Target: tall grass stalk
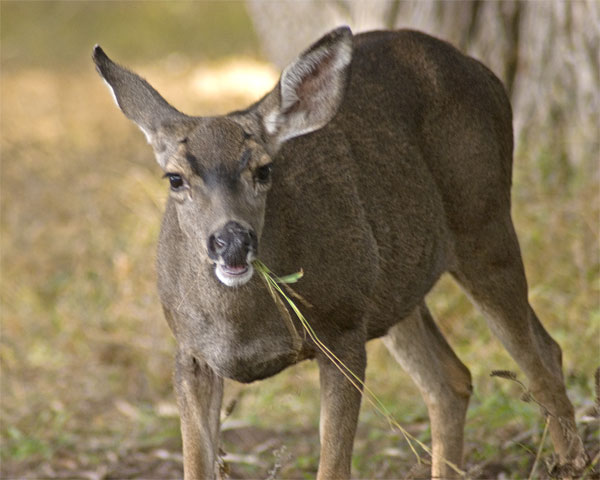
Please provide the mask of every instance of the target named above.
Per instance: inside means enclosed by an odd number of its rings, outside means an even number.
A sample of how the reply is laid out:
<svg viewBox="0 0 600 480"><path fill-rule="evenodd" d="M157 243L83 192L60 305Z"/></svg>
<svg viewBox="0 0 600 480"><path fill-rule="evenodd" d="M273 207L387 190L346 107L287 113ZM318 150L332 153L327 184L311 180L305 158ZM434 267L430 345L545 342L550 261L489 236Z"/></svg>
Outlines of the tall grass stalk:
<svg viewBox="0 0 600 480"><path fill-rule="evenodd" d="M303 300L288 284L294 283L302 277L301 272L283 277L277 277L261 260L254 260L253 265L261 275L276 303L281 300L276 298L275 291L280 294L289 305L300 321L306 333L322 352L336 367L344 376L388 422L392 428L394 427L402 433L418 462L422 463L421 457L415 448L412 442L416 443L427 453L432 457L433 453L429 447L412 435L398 423L381 401L369 387L365 384L363 380L348 367L320 340L307 320L296 305L280 286L282 285L294 296ZM446 464L462 477L466 477L466 473L455 464L442 457L442 459Z"/></svg>
<svg viewBox="0 0 600 480"><path fill-rule="evenodd" d="M536 455L531 471L529 475L528 480L532 480L538 465L543 447L547 434L550 421L550 415L546 415L545 425L542 436Z"/></svg>

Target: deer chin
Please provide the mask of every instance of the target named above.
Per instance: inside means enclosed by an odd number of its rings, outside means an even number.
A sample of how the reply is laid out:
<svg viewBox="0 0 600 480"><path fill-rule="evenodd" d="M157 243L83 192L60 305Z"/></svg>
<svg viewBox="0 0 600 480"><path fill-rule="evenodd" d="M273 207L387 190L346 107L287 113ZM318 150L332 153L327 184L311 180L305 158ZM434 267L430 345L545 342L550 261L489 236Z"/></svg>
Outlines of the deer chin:
<svg viewBox="0 0 600 480"><path fill-rule="evenodd" d="M243 285L249 281L253 275L254 271L253 265L249 263L242 267L232 267L219 263L216 266L215 271L217 278L225 285L229 287L237 287Z"/></svg>

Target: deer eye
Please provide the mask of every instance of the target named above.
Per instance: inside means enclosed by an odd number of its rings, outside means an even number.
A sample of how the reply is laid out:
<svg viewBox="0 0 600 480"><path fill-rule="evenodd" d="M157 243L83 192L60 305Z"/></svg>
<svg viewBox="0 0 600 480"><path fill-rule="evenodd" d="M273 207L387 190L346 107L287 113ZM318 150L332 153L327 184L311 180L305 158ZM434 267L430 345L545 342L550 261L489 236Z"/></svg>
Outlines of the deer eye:
<svg viewBox="0 0 600 480"><path fill-rule="evenodd" d="M263 165L257 168L255 171L254 175L256 180L260 183L266 183L269 181L271 174L272 167L272 163L268 163L270 164Z"/></svg>
<svg viewBox="0 0 600 480"><path fill-rule="evenodd" d="M177 174L168 173L164 176L168 178L170 183L170 187L172 191L177 191L181 189L184 185L184 181L181 175Z"/></svg>

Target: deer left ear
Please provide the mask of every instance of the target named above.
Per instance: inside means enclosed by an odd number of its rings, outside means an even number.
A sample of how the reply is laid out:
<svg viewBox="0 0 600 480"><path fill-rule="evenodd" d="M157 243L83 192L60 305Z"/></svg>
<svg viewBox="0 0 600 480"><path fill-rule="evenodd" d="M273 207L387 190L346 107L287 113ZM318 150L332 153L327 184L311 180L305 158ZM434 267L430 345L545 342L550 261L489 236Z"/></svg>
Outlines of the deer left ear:
<svg viewBox="0 0 600 480"><path fill-rule="evenodd" d="M133 121L142 131L145 135L147 140L153 147L158 163L164 168L167 160L173 153L178 144L177 139L184 137L189 125L192 123L192 119L177 110L172 106L146 81L134 73L113 62L105 53L100 46L96 45L93 51L93 59L97 70L109 88L117 105L127 117Z"/></svg>
<svg viewBox="0 0 600 480"><path fill-rule="evenodd" d="M277 146L290 139L322 128L334 117L342 101L349 75L349 67L352 57L352 33L349 27L340 27L327 34L301 54L296 60L284 69L278 86L267 97L261 113L264 130ZM278 93L279 98L273 101L272 97Z"/></svg>

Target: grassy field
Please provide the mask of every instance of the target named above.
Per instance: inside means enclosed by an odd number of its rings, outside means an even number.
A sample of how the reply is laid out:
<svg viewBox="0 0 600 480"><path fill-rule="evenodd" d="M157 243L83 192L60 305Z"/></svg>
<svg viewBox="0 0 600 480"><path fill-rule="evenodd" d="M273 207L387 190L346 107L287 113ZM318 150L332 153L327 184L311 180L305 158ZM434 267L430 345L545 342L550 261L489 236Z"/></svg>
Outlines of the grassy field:
<svg viewBox="0 0 600 480"><path fill-rule="evenodd" d="M193 13L176 3L160 17L145 3L102 4L28 4L2 2L0 287L1 311L1 478L174 478L181 474L179 426L171 383L174 341L162 316L155 288L154 254L167 187L142 134L119 113L90 61L92 45L101 40L108 53L142 73L175 105L192 114L222 113L246 105L275 84L276 72L260 58L250 24L239 4L201 4ZM595 399L593 375L599 363L600 295L598 168L594 159L582 159L582 169L556 179L554 153L519 144L515 162L513 204L531 290L531 302L549 331L563 347L564 370L583 436L594 455L598 452L598 420L590 416ZM533 405L520 401L517 386L489 375L493 369L518 369L485 327L485 323L449 279L444 278L427 299L448 339L473 375L475 390L466 424L466 466L476 478L523 478L529 475L543 433L544 419ZM268 380L247 386L228 383L225 404L236 404L224 425L224 448L232 476L247 478L313 478L318 462L318 374L315 363L308 362ZM405 442L376 412L366 406L362 410L354 457L354 475L358 478L417 478L423 473ZM376 340L369 345L368 383L403 426L424 442L430 441L426 410L415 387ZM51 24L37 31L34 26L48 15ZM541 454L550 460L551 444L546 440ZM192 13L205 30L192 31ZM199 49L185 44L185 38L197 39ZM548 477L542 464L535 478ZM78 25L77 34L60 35ZM23 32L36 30L35 40ZM217 26L211 19L229 19Z"/></svg>

